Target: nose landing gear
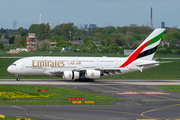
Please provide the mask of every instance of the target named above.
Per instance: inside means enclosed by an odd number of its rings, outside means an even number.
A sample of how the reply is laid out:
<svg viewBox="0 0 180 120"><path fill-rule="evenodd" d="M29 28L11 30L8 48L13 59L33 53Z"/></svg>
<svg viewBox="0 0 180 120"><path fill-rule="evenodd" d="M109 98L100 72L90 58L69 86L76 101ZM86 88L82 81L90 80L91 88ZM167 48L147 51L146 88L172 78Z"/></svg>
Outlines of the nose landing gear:
<svg viewBox="0 0 180 120"><path fill-rule="evenodd" d="M17 76L16 81L20 81L19 75L15 75Z"/></svg>

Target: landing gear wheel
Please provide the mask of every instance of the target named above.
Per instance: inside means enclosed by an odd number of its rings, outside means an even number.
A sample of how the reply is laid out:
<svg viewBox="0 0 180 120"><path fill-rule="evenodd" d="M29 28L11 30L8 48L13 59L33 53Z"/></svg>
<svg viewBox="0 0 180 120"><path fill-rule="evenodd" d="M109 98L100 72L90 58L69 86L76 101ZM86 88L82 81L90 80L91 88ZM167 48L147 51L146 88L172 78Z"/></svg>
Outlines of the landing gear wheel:
<svg viewBox="0 0 180 120"><path fill-rule="evenodd" d="M95 79L84 78L80 78L77 80L75 81L84 82L95 82Z"/></svg>
<svg viewBox="0 0 180 120"><path fill-rule="evenodd" d="M87 81L91 82L95 82L95 79L87 79Z"/></svg>
<svg viewBox="0 0 180 120"><path fill-rule="evenodd" d="M18 74L14 74L17 76L16 81L20 81L19 75Z"/></svg>
<svg viewBox="0 0 180 120"><path fill-rule="evenodd" d="M16 78L17 81L20 81L20 78Z"/></svg>

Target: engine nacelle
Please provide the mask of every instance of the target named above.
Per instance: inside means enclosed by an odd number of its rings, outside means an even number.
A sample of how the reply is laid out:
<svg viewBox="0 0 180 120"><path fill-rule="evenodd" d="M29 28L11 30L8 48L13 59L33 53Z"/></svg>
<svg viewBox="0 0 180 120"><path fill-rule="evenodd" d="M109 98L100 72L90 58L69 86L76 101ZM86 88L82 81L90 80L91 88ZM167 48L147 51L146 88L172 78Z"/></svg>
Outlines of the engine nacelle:
<svg viewBox="0 0 180 120"><path fill-rule="evenodd" d="M63 79L68 80L72 80L79 79L79 72L73 71L64 71L63 74Z"/></svg>
<svg viewBox="0 0 180 120"><path fill-rule="evenodd" d="M88 78L92 78L90 79L96 78L100 78L101 74L101 72L96 70L86 70L85 77Z"/></svg>

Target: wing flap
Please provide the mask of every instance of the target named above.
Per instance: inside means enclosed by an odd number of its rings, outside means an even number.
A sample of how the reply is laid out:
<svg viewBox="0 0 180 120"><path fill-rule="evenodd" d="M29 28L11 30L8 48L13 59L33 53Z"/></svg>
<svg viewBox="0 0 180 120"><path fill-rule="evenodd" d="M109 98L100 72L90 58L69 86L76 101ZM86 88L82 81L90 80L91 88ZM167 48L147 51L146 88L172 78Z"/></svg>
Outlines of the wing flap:
<svg viewBox="0 0 180 120"><path fill-rule="evenodd" d="M95 70L108 70L112 71L121 70L119 71L124 70L129 70L129 68L124 67L126 68L95 68Z"/></svg>

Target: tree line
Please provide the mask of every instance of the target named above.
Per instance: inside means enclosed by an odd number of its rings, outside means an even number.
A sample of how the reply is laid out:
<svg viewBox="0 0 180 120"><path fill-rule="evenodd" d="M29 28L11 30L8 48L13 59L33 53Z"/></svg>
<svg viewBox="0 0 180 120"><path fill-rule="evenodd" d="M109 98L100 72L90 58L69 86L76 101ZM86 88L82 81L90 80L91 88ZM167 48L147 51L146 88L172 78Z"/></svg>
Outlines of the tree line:
<svg viewBox="0 0 180 120"><path fill-rule="evenodd" d="M69 48L71 49L67 49L72 51L91 52L123 52L124 49L131 49L129 48L135 49L138 45L138 41L140 42L144 40L153 30L148 27L144 26L139 26L135 24L132 24L128 26L119 27L119 26L115 27L111 26L109 26L105 28L96 28L88 29L87 31L78 29L74 24L75 23L64 23L56 26L51 31L49 24L43 24L45 23L41 24L33 24L27 29L21 27L18 29L14 30L1 28L0 31L0 37L4 37L5 39L9 39L10 46L13 47L26 47L26 38L28 35L28 33L36 33L37 40L40 40L45 43L43 43L39 44L37 50L41 50L60 51L64 48ZM180 29L176 28L166 28L166 31L163 37L163 40L168 40L170 43L170 45L168 49L170 48L171 52L178 52L179 48L179 47L171 43L176 42L178 44L179 44L180 38ZM167 52L166 47L168 47L169 46L159 46L158 52ZM79 45L73 45L68 41L77 41L79 40L83 43ZM51 47L48 42L44 40L48 40L51 42L57 42L56 46ZM48 47L43 47L43 46L47 46Z"/></svg>

